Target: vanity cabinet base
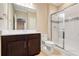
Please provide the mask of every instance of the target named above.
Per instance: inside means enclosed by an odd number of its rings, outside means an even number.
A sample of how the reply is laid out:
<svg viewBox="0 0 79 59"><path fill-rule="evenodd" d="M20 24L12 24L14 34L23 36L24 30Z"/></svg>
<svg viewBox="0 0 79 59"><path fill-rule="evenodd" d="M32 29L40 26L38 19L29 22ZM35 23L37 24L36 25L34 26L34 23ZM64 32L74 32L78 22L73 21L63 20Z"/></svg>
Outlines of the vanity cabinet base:
<svg viewBox="0 0 79 59"><path fill-rule="evenodd" d="M5 36L1 36L1 55L4 56L32 56L36 55L40 53L41 45L40 46L41 41L40 43L41 39L41 37L40 33L36 33L38 34L28 34L24 35L26 34L22 35L11 35Z"/></svg>

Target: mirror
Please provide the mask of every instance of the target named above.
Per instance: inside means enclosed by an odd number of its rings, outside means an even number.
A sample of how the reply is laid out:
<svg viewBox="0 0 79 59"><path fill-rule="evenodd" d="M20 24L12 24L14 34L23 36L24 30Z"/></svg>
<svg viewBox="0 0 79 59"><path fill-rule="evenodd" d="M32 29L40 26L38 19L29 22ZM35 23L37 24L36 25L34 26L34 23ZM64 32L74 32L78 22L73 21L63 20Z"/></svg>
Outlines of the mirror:
<svg viewBox="0 0 79 59"><path fill-rule="evenodd" d="M13 12L13 30L35 30L36 28L36 17L37 19L36 14L36 10L32 8L27 7L17 4L9 4L9 14L10 12L12 13L8 15L11 15L9 17L10 19L10 17ZM26 2L26 4L27 4L27 3ZM13 10L11 10L11 9L12 9ZM10 21L9 20L9 22L10 22Z"/></svg>

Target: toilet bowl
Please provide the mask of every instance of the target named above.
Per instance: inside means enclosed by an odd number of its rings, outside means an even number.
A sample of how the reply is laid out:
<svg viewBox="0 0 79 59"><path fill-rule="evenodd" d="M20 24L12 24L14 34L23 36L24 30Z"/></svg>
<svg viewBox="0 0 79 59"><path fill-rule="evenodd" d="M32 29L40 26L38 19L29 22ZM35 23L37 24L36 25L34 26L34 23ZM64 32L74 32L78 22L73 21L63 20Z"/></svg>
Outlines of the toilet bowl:
<svg viewBox="0 0 79 59"><path fill-rule="evenodd" d="M46 39L45 43L47 46L54 47L55 44L51 41L47 40Z"/></svg>

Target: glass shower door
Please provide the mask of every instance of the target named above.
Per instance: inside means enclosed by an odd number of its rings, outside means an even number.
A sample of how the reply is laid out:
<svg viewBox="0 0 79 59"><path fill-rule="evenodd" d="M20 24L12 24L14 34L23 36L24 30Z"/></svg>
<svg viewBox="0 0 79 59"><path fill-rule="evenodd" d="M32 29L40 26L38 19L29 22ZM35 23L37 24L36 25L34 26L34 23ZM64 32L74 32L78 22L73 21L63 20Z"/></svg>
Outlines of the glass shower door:
<svg viewBox="0 0 79 59"><path fill-rule="evenodd" d="M53 15L52 16L52 23L51 21L52 25L52 29L51 27L52 31L51 30L52 33L52 40L57 46L59 41L58 38L58 29L59 31L58 26L58 19L57 14Z"/></svg>
<svg viewBox="0 0 79 59"><path fill-rule="evenodd" d="M59 36L59 42L58 46L61 46L59 47L64 48L64 45L65 41L64 43L65 35L64 29L65 27L64 28L65 22L65 17L64 13L60 13L58 14L59 18L58 16L59 22L59 34L58 32Z"/></svg>
<svg viewBox="0 0 79 59"><path fill-rule="evenodd" d="M64 19L64 13L57 13L53 15L52 16L52 41L58 46L62 48L64 48L64 33L65 35L64 30L64 22L65 24Z"/></svg>

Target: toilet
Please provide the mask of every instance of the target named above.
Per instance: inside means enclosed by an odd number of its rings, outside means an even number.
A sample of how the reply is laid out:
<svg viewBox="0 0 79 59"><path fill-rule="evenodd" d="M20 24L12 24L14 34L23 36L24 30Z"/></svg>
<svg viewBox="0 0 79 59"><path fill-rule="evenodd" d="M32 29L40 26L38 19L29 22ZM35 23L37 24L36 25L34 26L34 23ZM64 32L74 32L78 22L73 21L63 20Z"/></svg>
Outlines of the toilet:
<svg viewBox="0 0 79 59"><path fill-rule="evenodd" d="M54 47L55 44L51 41L47 40L45 42L47 46Z"/></svg>
<svg viewBox="0 0 79 59"><path fill-rule="evenodd" d="M49 55L50 54L51 56L51 51L52 53L55 45L53 42L54 41L48 40L48 38L47 34L42 34L41 38L42 36L41 41L42 50L44 51Z"/></svg>

